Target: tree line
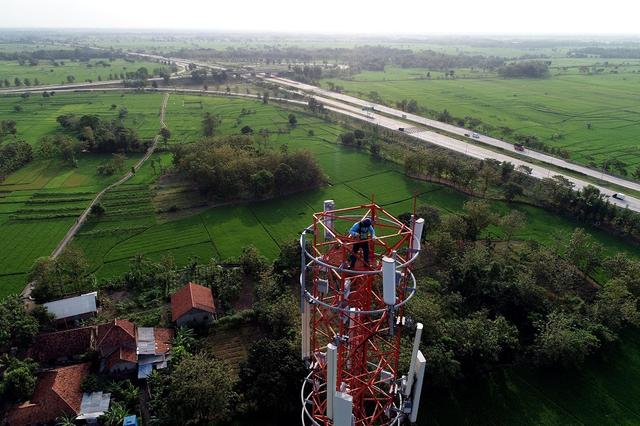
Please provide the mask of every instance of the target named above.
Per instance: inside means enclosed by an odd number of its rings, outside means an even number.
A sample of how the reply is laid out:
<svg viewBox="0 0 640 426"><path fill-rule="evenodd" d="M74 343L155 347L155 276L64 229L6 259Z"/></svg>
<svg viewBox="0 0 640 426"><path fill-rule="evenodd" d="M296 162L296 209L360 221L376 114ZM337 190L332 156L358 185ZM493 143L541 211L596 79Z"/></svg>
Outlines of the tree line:
<svg viewBox="0 0 640 426"><path fill-rule="evenodd" d="M290 153L283 147L280 151L261 149L255 146L251 137L246 135L234 135L205 140L189 145L178 145L173 152L173 163L177 172L194 183L201 191L211 197L222 199L239 199L246 198L259 199L298 191L319 186L324 183L325 177L317 162L311 153L303 150Z"/></svg>
<svg viewBox="0 0 640 426"><path fill-rule="evenodd" d="M91 59L106 59L126 58L127 54L119 50L103 50L87 48L77 48L73 49L43 49L28 51L0 52L0 60L11 61L21 61L33 66L37 65L39 60L48 60L52 61L63 60L68 60L87 61Z"/></svg>
<svg viewBox="0 0 640 426"><path fill-rule="evenodd" d="M483 200L466 202L463 214L440 216L438 211L428 206L418 206L418 214L428 218L425 234L426 246L418 265L418 294L408 306L410 316L425 325L422 343L426 359L429 386L447 386L459 379L485 373L505 365L525 364L543 367L578 367L591 355L618 338L620 331L626 327L640 325L638 302L640 295L640 262L622 253L609 257L604 256L603 247L580 228L568 237L560 237L555 246L547 247L531 242L498 246L485 231L495 225L523 228L526 224L524 217L517 209L500 218ZM598 268L606 271L606 278L599 284L587 277Z"/></svg>
<svg viewBox="0 0 640 426"><path fill-rule="evenodd" d="M30 144L23 140L18 139L0 146L0 182L4 180L9 174L19 169L30 162L33 158L33 150Z"/></svg>
<svg viewBox="0 0 640 426"><path fill-rule="evenodd" d="M505 78L545 78L549 76L549 62L541 61L523 61L519 62L516 62L505 65L498 68L498 74Z"/></svg>
<svg viewBox="0 0 640 426"><path fill-rule="evenodd" d="M504 64L504 58L489 56L461 54L449 54L427 50L416 51L392 47L367 45L350 48L307 48L295 46L282 47L268 46L261 47L241 48L234 47L222 50L212 49L181 49L170 54L176 57L225 61L256 62L267 64L279 64L288 63L303 67L317 62L327 65L332 62L350 65L351 71L364 70L382 71L386 65L395 65L403 67L418 67L439 70L447 70L455 68L471 68L494 69Z"/></svg>
<svg viewBox="0 0 640 426"><path fill-rule="evenodd" d="M338 141L344 145L367 150L374 158L385 158L404 165L405 173L409 176L445 184L472 195L502 199L509 202L520 201L533 204L589 226L597 227L634 241L640 241L640 214L627 208L622 208L610 202L607 196L599 191L595 186L588 186L576 191L573 182L559 175L540 179L532 177L530 168L526 166L516 166L510 162L501 162L491 159L480 160L471 158L435 147L426 148L408 136L372 126L365 127L338 136Z"/></svg>
<svg viewBox="0 0 640 426"><path fill-rule="evenodd" d="M78 138L81 143L81 149L85 149L92 152L113 153L120 152L139 152L146 149L146 145L139 137L136 131L124 125L124 120L128 114L128 110L123 106L119 112L117 118L112 120L106 120L96 115L85 115L79 116L75 114L65 114L57 117L57 121L62 128L73 133Z"/></svg>

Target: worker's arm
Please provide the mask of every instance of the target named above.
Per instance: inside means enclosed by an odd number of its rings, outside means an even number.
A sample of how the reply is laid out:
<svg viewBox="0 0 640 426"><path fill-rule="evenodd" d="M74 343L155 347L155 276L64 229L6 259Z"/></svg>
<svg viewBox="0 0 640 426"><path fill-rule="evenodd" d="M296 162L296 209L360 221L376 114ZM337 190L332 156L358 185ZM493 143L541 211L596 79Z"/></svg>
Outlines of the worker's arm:
<svg viewBox="0 0 640 426"><path fill-rule="evenodd" d="M359 230L359 223L355 223L351 228L349 232L349 236L352 237L354 237L358 236Z"/></svg>
<svg viewBox="0 0 640 426"><path fill-rule="evenodd" d="M371 237L374 238L376 237L375 231L372 225L370 225L369 228L369 232L371 233Z"/></svg>

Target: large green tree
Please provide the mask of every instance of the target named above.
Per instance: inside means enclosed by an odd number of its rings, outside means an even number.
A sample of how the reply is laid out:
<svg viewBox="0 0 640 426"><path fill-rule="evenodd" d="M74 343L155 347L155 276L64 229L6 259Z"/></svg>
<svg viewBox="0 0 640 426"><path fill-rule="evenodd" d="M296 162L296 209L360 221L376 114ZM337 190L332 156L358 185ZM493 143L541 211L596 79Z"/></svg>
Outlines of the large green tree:
<svg viewBox="0 0 640 426"><path fill-rule="evenodd" d="M151 407L160 424L175 424L192 425L215 424L229 420L237 395L234 391L234 382L228 366L225 362L217 360L206 354L198 354L183 357L178 365L173 367L171 371L152 375L149 382L152 396Z"/></svg>
<svg viewBox="0 0 640 426"><path fill-rule="evenodd" d="M305 368L300 358L298 349L289 340L281 340L261 339L252 345L247 361L241 365L239 388L250 411L267 421L278 418L281 424L292 424L299 415L300 406L299 393L305 373ZM278 392L264 390L278 389Z"/></svg>
<svg viewBox="0 0 640 426"><path fill-rule="evenodd" d="M9 296L0 302L0 348L6 348L14 346L23 348L29 345L34 337L38 332L39 325L37 320L27 312L24 302L17 296Z"/></svg>

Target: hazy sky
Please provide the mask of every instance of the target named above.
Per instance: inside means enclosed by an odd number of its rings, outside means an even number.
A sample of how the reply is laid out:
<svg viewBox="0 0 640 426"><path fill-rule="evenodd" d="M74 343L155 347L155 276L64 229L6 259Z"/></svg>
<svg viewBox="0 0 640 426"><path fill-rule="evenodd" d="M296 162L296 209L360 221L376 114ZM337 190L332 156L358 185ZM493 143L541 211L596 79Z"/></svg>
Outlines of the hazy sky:
<svg viewBox="0 0 640 426"><path fill-rule="evenodd" d="M0 0L0 28L44 27L49 28L123 28L270 31L285 32L410 33L507 33L530 34L536 33L559 34L591 33L640 34L640 0L526 0L383 0L315 0L237 0L233 1L199 0L175 1L153 0Z"/></svg>

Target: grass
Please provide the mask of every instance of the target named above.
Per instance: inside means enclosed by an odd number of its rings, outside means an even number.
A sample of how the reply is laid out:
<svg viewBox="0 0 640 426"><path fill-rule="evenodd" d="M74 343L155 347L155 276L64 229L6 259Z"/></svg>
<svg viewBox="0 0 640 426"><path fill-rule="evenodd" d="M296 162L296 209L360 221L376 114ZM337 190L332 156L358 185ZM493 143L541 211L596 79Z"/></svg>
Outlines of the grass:
<svg viewBox="0 0 640 426"><path fill-rule="evenodd" d="M17 125L17 136L36 146L41 136L54 134L62 129L55 119L60 115L73 113L78 115L93 114L109 120L116 118L121 107L127 107L128 113L125 122L126 126L136 129L141 138L147 140L152 139L159 129L158 119L163 95L154 93L148 94L124 93L120 94L110 92L106 93L60 93L48 98L44 98L39 95L34 94L25 99L15 95L0 96L0 120L14 120ZM19 104L23 111L17 112L13 109Z"/></svg>
<svg viewBox="0 0 640 426"><path fill-rule="evenodd" d="M121 173L111 176L101 176L96 173L97 166L110 160L111 155L80 153L78 157L78 167L67 166L59 159L35 160L6 178L0 185L0 297L18 292L24 284L25 276L37 258L49 255L99 190L115 181L139 159L142 154L129 154ZM92 113L111 118L116 116L119 106L126 106L129 110L128 122L137 128L141 136L151 139L159 126L157 118L162 97L156 94L138 96L110 94L62 94L46 99L33 96L25 100L18 97L0 97L0 118L17 120L18 136L31 142L37 151L38 141L41 136L59 131L55 118L60 114L72 112L79 114ZM155 177L150 166L146 164L131 180L129 188L136 188L134 184L144 184L143 191L148 192L148 185ZM91 236L98 242L115 243L113 237L105 238L106 233ZM100 252L99 248L86 247L91 251L88 256L91 263ZM10 106L17 102L24 106L22 113L15 113ZM153 208L149 202L147 208L139 212L153 218ZM167 154L154 154L154 160L167 161ZM111 209L108 196L105 202L107 209ZM125 196L124 203L133 205ZM117 105L115 110L111 108L112 103Z"/></svg>
<svg viewBox="0 0 640 426"><path fill-rule="evenodd" d="M637 378L640 374L640 334L635 329L625 333L619 342L604 350L602 354L588 361L586 365L578 369L570 368L559 370L533 370L523 367L504 370L470 381L455 389L455 396L447 395L447 392L423 395L419 425L443 425L466 424L489 425L610 425L631 425L640 423L640 404L635 396L640 390Z"/></svg>
<svg viewBox="0 0 640 426"><path fill-rule="evenodd" d="M106 81L112 79L118 80L121 73L133 72L145 66L151 74L155 68L162 68L163 65L148 61L138 61L130 62L123 59L115 59L111 61L107 59L92 59L85 62L66 60L50 61L41 59L37 65L31 66L27 63L21 66L18 61L0 61L0 81L8 80L10 84L9 88L16 88L14 80L17 76L22 82L26 78L30 79L32 85L35 85L35 78L39 80L39 85L51 85L68 84L67 76L75 76L74 82L79 83L91 81ZM24 85L16 87L25 87Z"/></svg>
<svg viewBox="0 0 640 426"><path fill-rule="evenodd" d="M237 377L239 370L240 364L247 359L251 345L263 337L257 324L250 323L231 329L215 330L206 340L206 350L219 359L226 361L234 377Z"/></svg>
<svg viewBox="0 0 640 426"><path fill-rule="evenodd" d="M168 152L157 152L143 167L130 181L105 196L102 202L106 209L105 216L90 219L73 242L86 253L92 268L101 280L126 272L130 258L140 253L156 259L171 253L181 265L194 256L205 262L210 256L225 259L238 255L244 246L254 244L269 258L275 258L282 242L295 237L309 222L312 212L320 209L323 200L331 198L340 206L359 204L372 197L395 214L411 211L413 195L445 212L460 212L468 197L445 187L406 178L397 165L373 159L367 154L339 146L335 142L341 130L338 126L298 113L298 127L291 129L288 125L288 111L271 104L265 105L257 100L172 94L165 119L172 133L169 145L193 142L200 138L200 123L203 113L207 111L221 116L220 134L238 133L241 127L248 125L256 131L266 127L271 133L267 144L275 150L286 144L290 150L307 149L315 154L331 184L327 187L278 199L208 209L184 207L178 216L160 213L180 201L180 193L166 195L162 186L154 183L158 176L159 162L168 167L172 159ZM115 179L96 176L95 168L106 157L87 155L80 160L78 169L65 168L55 160L36 161L10 176L0 187L5 193L0 202L0 216L6 224L1 231L6 252L15 254L0 259L9 274L25 273L36 258L48 254L95 192ZM141 115L140 123L147 123L150 134L160 100L158 94L122 95L110 93L87 98L85 94L72 94L56 97L56 106L45 104L48 116L54 117L63 111L91 108L101 114L114 114L109 105L117 100L128 107L131 115ZM517 238L552 243L557 232L569 234L577 224L533 207L517 207L527 214L529 225ZM621 250L632 252L635 248L594 229L591 233L606 246L609 254ZM495 211L505 212L513 206L494 202ZM39 237L18 242L16 237L24 232ZM35 99L22 101L36 108ZM48 130L43 127L39 132L55 131L56 125ZM496 228L491 231L499 237L501 230ZM16 249L21 261L15 261Z"/></svg>
<svg viewBox="0 0 640 426"><path fill-rule="evenodd" d="M504 79L493 76L488 77L479 71L458 70L459 79L449 80L437 78L437 74L432 73L432 79L421 79L427 70L389 68L386 72L365 72L355 75L352 80L331 80L357 96L365 96L374 91L391 104L402 99L415 99L420 106L439 111L446 109L456 117L472 116L496 127L509 127L519 133L536 136L549 145L568 150L571 154L571 160L585 165L594 164L601 165L603 161L615 158L627 164L627 171L632 172L640 163L640 146L637 141L636 135L640 126L640 111L636 99L640 93L640 78L637 61L631 61L632 65L613 74L608 71L595 75L586 75L579 72L577 63L558 60L558 66L569 66L568 70L555 73L548 79ZM497 130L491 134L497 137L505 137ZM562 137L552 139L555 134ZM586 124L591 123L591 130Z"/></svg>

